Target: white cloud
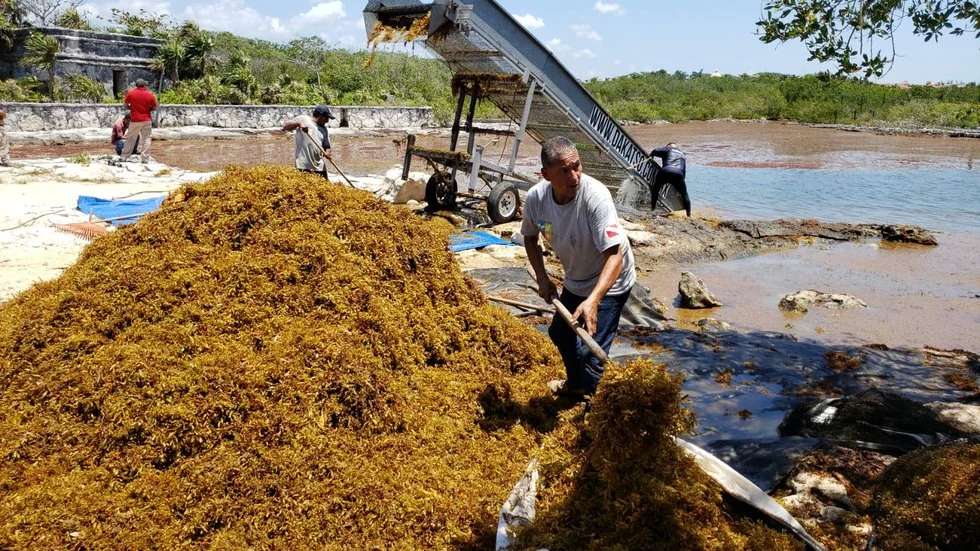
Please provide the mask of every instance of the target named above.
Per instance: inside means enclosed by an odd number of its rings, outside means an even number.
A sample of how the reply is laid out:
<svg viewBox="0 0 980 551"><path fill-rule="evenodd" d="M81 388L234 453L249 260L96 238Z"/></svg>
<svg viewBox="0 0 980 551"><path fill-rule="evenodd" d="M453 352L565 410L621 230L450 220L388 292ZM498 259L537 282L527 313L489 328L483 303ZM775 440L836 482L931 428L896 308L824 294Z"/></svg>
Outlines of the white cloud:
<svg viewBox="0 0 980 551"><path fill-rule="evenodd" d="M588 25L584 24L574 24L570 27L577 37L588 40L597 41L602 41L602 36L600 35Z"/></svg>
<svg viewBox="0 0 980 551"><path fill-rule="evenodd" d="M561 39L557 38L553 38L546 43L546 47L553 52L557 52L556 53L565 49Z"/></svg>
<svg viewBox="0 0 980 551"><path fill-rule="evenodd" d="M332 0L318 3L309 10L298 17L298 22L308 23L318 23L331 21L340 18L347 17L341 0Z"/></svg>
<svg viewBox="0 0 980 551"><path fill-rule="evenodd" d="M587 48L584 48L573 53L572 57L576 59L595 59L597 56L593 51Z"/></svg>
<svg viewBox="0 0 980 551"><path fill-rule="evenodd" d="M287 40L293 37L295 33L284 26L278 17L268 16L245 4L244 0L218 0L207 4L191 4L186 6L181 14L183 18L196 22L204 29L215 31L224 31L243 36L271 40Z"/></svg>
<svg viewBox="0 0 980 551"><path fill-rule="evenodd" d="M594 8L595 10L602 14L622 14L626 12L621 5L615 2L609 2L609 3L599 0L595 3Z"/></svg>
<svg viewBox="0 0 980 551"><path fill-rule="evenodd" d="M522 25L528 29L533 30L543 28L545 25L543 19L532 14L528 13L524 15L515 15L515 19Z"/></svg>

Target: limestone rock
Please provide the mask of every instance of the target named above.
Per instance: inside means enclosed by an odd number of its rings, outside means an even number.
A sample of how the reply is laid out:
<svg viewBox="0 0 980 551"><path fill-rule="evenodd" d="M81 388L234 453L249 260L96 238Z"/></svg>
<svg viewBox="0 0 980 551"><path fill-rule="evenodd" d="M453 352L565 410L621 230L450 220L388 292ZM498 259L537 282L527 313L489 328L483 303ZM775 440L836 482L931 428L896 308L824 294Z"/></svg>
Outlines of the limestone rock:
<svg viewBox="0 0 980 551"><path fill-rule="evenodd" d="M681 306L685 308L700 309L719 307L723 305L706 287L702 280L690 272L682 272L681 279L679 285L679 292L681 296Z"/></svg>
<svg viewBox="0 0 980 551"><path fill-rule="evenodd" d="M628 237L632 245L636 247L645 247L655 245L657 237L654 233L646 231L627 231Z"/></svg>
<svg viewBox="0 0 980 551"><path fill-rule="evenodd" d="M800 493L820 496L833 502L843 506L848 509L853 508L846 486L834 477L827 475L808 472L799 472L793 479L789 481L789 485L795 492Z"/></svg>
<svg viewBox="0 0 980 551"><path fill-rule="evenodd" d="M421 202L425 200L425 191L426 185L429 175L423 172L410 172L407 180L401 180L401 168L388 170L385 177L386 181L391 181L391 186L393 190L397 190L394 195L392 202L396 204L404 204L410 201L416 201Z"/></svg>
<svg viewBox="0 0 980 551"><path fill-rule="evenodd" d="M787 295L782 298L779 304L779 308L784 311L804 313L808 312L811 306L821 306L836 309L868 308L867 304L854 296L843 294L835 294L827 293L815 290L804 290Z"/></svg>
<svg viewBox="0 0 980 551"><path fill-rule="evenodd" d="M732 325L724 321L711 318L706 318L697 321L695 324L698 328L699 332L704 333L711 333L731 331L733 329Z"/></svg>
<svg viewBox="0 0 980 551"><path fill-rule="evenodd" d="M930 246L938 246L938 240L928 231L918 226L904 225L889 225L881 227L882 240L890 242L909 243Z"/></svg>
<svg viewBox="0 0 980 551"><path fill-rule="evenodd" d="M925 405L937 414L940 420L957 429L968 434L980 434L980 406L960 403L955 403L934 402Z"/></svg>

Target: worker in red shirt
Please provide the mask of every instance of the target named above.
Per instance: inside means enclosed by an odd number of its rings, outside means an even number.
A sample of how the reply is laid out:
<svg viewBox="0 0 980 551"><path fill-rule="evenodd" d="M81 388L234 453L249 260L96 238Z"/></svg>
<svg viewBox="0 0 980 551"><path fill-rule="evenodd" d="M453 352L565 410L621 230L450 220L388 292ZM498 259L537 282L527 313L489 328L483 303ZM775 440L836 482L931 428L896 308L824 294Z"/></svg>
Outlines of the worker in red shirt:
<svg viewBox="0 0 980 551"><path fill-rule="evenodd" d="M138 142L141 148L140 158L143 163L149 162L150 158L149 154L151 141L152 119L152 113L158 106L156 97L147 87L146 80L138 79L135 87L126 94L124 102L130 109L130 124L125 136L125 146L121 154L121 160L125 163L132 154Z"/></svg>

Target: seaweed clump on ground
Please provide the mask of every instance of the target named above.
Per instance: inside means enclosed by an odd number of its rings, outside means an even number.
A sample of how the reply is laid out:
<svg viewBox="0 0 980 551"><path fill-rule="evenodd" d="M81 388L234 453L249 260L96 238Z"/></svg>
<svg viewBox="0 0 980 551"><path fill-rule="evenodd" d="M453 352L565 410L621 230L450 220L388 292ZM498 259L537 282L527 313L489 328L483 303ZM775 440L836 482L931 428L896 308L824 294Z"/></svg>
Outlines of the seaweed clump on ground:
<svg viewBox="0 0 980 551"><path fill-rule="evenodd" d="M524 422L482 431L480 396L489 387L505 389L512 400L530 400L560 368L544 337L491 305L457 268L447 248L448 231L362 193L326 184L319 178L283 168L230 169L207 183L186 188L138 224L96 240L59 280L38 285L0 307L0 548L177 548L206 546L244 548L448 548L490 542L497 511L541 437Z"/></svg>
<svg viewBox="0 0 980 551"><path fill-rule="evenodd" d="M881 476L872 506L878 546L886 550L945 550L976 549L980 543L980 443L950 445L913 452L895 461Z"/></svg>
<svg viewBox="0 0 980 551"><path fill-rule="evenodd" d="M715 550L750 549L766 550L805 549L793 536L751 518L743 508L725 500L721 490L672 439L689 431L694 427L694 416L681 402L681 378L650 362L635 361L608 371L588 414L577 411L565 413L565 421L545 442L539 458L542 486L538 493L537 518L520 536L521 549L628 549Z"/></svg>

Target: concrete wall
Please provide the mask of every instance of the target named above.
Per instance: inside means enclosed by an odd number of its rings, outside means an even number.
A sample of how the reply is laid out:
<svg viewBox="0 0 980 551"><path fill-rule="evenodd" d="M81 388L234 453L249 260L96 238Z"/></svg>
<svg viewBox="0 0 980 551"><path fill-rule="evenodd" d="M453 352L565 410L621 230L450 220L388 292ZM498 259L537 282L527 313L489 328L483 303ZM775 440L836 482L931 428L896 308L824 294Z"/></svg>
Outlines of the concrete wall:
<svg viewBox="0 0 980 551"><path fill-rule="evenodd" d="M157 127L207 126L221 128L244 128L255 129L279 127L286 119L311 112L311 106L219 105L162 105L156 114ZM6 126L7 132L30 132L90 128L109 128L117 118L126 112L124 106L115 104L0 103L0 108L7 113ZM419 128L436 126L430 107L368 107L340 106L331 108L337 119L330 122L332 126L371 129L398 128Z"/></svg>
<svg viewBox="0 0 980 551"><path fill-rule="evenodd" d="M102 84L110 95L130 87L140 77L153 84L158 81L158 74L150 69L151 60L162 42L157 39L102 32L84 31L54 27L36 27L36 28L16 30L13 49L0 54L0 78L20 78L32 75L46 79L47 75L20 63L25 52L24 43L31 32L38 32L56 38L60 47L54 70L56 76L61 77L71 74L82 74Z"/></svg>

